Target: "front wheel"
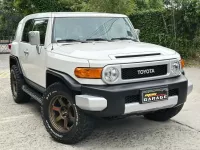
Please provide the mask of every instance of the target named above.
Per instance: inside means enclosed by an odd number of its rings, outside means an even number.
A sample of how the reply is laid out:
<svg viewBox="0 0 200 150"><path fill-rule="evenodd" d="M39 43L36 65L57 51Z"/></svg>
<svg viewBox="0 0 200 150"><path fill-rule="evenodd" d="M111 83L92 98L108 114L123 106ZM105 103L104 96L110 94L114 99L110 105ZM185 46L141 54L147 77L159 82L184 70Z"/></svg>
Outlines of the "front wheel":
<svg viewBox="0 0 200 150"><path fill-rule="evenodd" d="M84 114L75 104L74 96L73 95L71 91L62 84L60 83L54 83L54 84L47 88L47 90L44 95L43 99L42 110L42 115L44 124L46 128L49 133L56 141L67 144L74 144L82 140L88 136L93 131L94 123L92 118Z"/></svg>
<svg viewBox="0 0 200 150"><path fill-rule="evenodd" d="M181 105L176 107L164 109L162 110L160 110L153 112L145 114L144 117L150 120L159 121L166 121L178 114L182 109L183 108L183 104Z"/></svg>

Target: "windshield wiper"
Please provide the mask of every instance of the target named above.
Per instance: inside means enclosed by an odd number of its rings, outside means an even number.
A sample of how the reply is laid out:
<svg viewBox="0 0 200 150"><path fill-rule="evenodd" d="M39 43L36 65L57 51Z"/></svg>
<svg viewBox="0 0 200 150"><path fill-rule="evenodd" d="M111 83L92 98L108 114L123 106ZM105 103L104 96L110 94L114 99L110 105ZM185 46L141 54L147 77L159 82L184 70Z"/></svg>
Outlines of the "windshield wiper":
<svg viewBox="0 0 200 150"><path fill-rule="evenodd" d="M86 41L110 41L108 39L100 38L93 38L89 39L86 39Z"/></svg>
<svg viewBox="0 0 200 150"><path fill-rule="evenodd" d="M78 42L85 43L86 41L79 40L73 39L64 39L60 40L57 40L57 42Z"/></svg>
<svg viewBox="0 0 200 150"><path fill-rule="evenodd" d="M133 41L138 42L136 39L124 37L120 37L122 38L112 38L111 41L118 40L132 40Z"/></svg>

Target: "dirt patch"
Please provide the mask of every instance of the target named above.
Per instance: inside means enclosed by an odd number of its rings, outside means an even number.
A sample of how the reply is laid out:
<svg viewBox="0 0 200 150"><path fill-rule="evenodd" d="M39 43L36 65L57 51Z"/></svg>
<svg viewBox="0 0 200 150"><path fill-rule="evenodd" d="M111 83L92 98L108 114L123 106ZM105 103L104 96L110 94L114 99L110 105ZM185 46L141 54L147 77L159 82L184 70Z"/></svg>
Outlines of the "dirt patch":
<svg viewBox="0 0 200 150"><path fill-rule="evenodd" d="M191 59L193 58L185 60L185 63L187 67L198 67L199 69L200 65L200 56L199 58Z"/></svg>

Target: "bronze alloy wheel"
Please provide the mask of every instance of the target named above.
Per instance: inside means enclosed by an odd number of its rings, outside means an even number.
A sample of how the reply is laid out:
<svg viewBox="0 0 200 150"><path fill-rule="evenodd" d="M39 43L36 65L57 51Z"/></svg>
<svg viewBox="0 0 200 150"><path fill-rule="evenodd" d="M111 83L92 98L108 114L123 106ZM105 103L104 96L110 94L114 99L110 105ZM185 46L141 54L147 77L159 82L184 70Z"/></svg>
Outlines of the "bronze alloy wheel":
<svg viewBox="0 0 200 150"><path fill-rule="evenodd" d="M17 97L17 83L16 78L13 72L11 74L11 83L12 93L14 97Z"/></svg>
<svg viewBox="0 0 200 150"><path fill-rule="evenodd" d="M44 124L48 132L53 138L55 140L62 143L69 144L74 144L84 139L91 134L94 128L94 119L91 117L87 115L77 107L76 108L75 101L75 97L71 90L70 90L63 84L59 82L56 82L49 86L44 93L43 98L43 102L41 108L41 113L43 121Z"/></svg>
<svg viewBox="0 0 200 150"><path fill-rule="evenodd" d="M75 124L76 116L75 110L71 103L66 97L59 95L60 96L55 96L51 102L49 106L49 109L50 121L52 125L57 131L67 133L65 132L69 132Z"/></svg>

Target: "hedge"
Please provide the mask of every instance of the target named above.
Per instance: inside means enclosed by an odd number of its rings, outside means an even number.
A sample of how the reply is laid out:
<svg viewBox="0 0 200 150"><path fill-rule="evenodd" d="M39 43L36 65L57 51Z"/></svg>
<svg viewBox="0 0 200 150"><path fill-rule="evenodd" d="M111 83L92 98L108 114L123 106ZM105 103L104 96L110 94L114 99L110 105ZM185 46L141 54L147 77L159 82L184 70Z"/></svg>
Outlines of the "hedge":
<svg viewBox="0 0 200 150"><path fill-rule="evenodd" d="M194 57L200 52L200 15L197 13L190 13L188 14L182 10L174 10L176 11L168 10L159 10L155 11L149 11L141 12L131 15L130 18L135 28L137 28L141 30L140 37L141 41L157 44L173 49L179 52L183 58Z"/></svg>

